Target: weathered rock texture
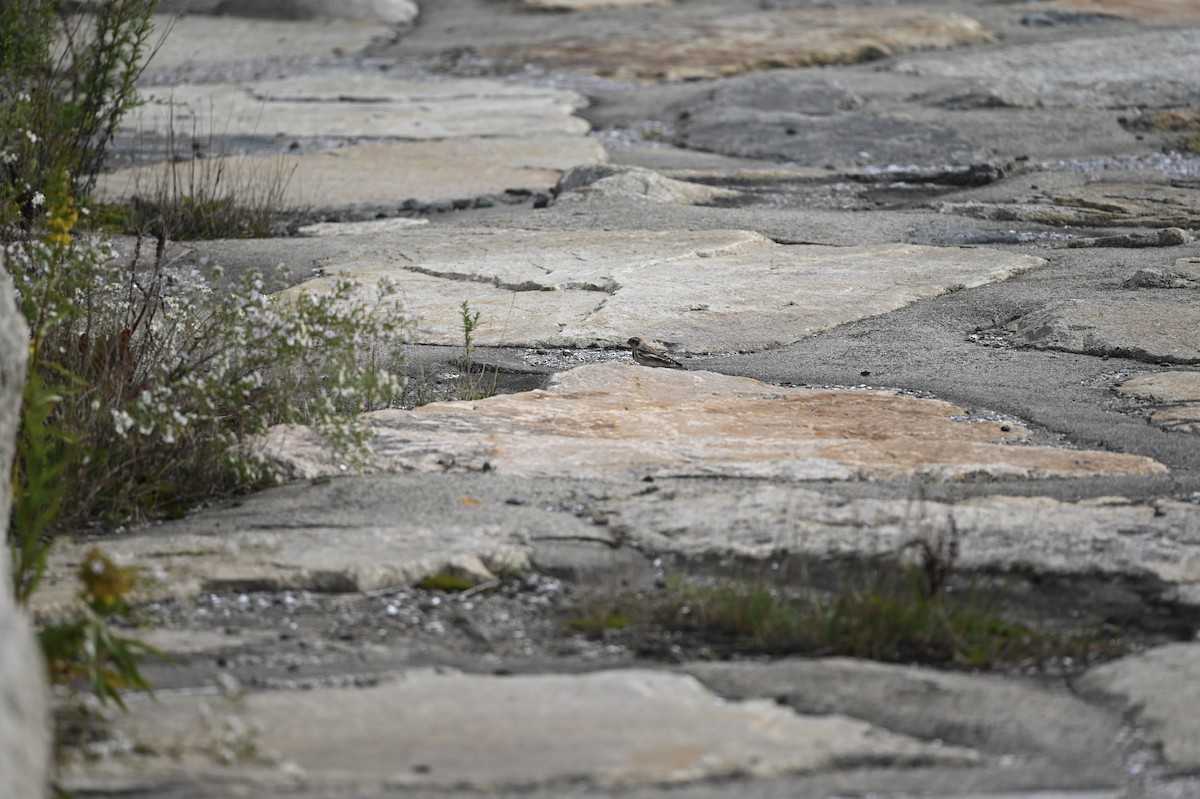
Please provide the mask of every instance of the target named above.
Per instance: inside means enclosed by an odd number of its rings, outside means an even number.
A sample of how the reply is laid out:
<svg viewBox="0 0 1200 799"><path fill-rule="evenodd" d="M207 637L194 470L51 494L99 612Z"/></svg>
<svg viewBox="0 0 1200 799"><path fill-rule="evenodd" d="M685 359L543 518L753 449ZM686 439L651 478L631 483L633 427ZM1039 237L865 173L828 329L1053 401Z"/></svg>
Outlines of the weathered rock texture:
<svg viewBox="0 0 1200 799"><path fill-rule="evenodd" d="M795 72L775 73L769 72L743 76L704 91L672 108L679 116L676 144L686 147L744 157L785 159L801 165L821 167L863 165L969 163L977 154L975 147L949 128L858 110L863 102L834 81L800 78Z"/></svg>
<svg viewBox="0 0 1200 799"><path fill-rule="evenodd" d="M161 14L154 17L155 35L164 36L151 61L150 79L181 69L220 69L224 78L231 66L244 62L262 62L267 59L285 59L310 62L360 51L372 42L391 33L390 26L379 21L336 19L315 25L310 22L272 19L240 19L233 25L221 18L194 14L180 16Z"/></svg>
<svg viewBox="0 0 1200 799"><path fill-rule="evenodd" d="M589 131L588 123L572 114L588 102L575 91L520 86L487 80L448 80L434 83L409 81L376 74L342 73L320 78L288 78L239 84L203 84L147 88L148 104L136 119L139 127L166 134L174 125L176 132L195 128L225 135L363 137L424 140L479 136L534 136L553 133L579 135Z"/></svg>
<svg viewBox="0 0 1200 799"><path fill-rule="evenodd" d="M1173 371L1139 376L1123 382L1116 388L1119 394L1144 401L1149 407L1151 421L1164 428L1184 432L1200 432L1200 372L1184 372Z"/></svg>
<svg viewBox="0 0 1200 799"><path fill-rule="evenodd" d="M657 671L629 670L576 675L497 676L411 672L376 687L302 692L263 692L223 701L181 696L137 704L121 727L150 754L131 765L142 779L184 774L222 744L237 744L230 727L284 768L247 761L226 768L224 780L258 785L297 782L327 786L388 785L395 789L420 786L491 788L572 781L609 788L737 776L769 777L785 773L871 764L967 766L978 762L978 754L963 747L935 746L842 716L803 716L768 700L726 702L707 692L693 677Z"/></svg>
<svg viewBox="0 0 1200 799"><path fill-rule="evenodd" d="M936 480L989 479L1161 473L1166 469L1150 459L1122 454L1019 445L1024 434L1019 425L965 420L965 411L945 402L901 396L885 391L823 390L780 388L749 379L704 372L653 370L628 364L608 363L578 368L552 377L547 389L468 402L434 403L412 411L386 410L367 415L373 431L370 469L382 471L494 470L531 477L565 475L577 477L712 476L797 480L841 480L859 477L886 479L919 476ZM298 477L341 474L339 463L308 429L279 426L268 435L262 450Z"/></svg>
<svg viewBox="0 0 1200 799"><path fill-rule="evenodd" d="M1200 509L1192 503L1162 500L1150 506L1117 497L1069 503L1048 497L988 496L952 503L920 500L853 498L828 498L811 489L774 485L761 485L734 491L714 489L675 503L676 495L656 492L612 502L612 511L635 543L647 551L702 557L737 556L763 560L782 550L802 558L821 560L903 552L913 542L936 540L957 531L960 542L958 565L964 569L1075 577L1105 576L1148 582L1157 586L1146 593L1194 607L1200 605Z"/></svg>
<svg viewBox="0 0 1200 799"><path fill-rule="evenodd" d="M1191 296L1145 297L1130 293L1113 295L1102 300L1066 299L1052 302L1017 319L1014 324L1014 339L1024 345L1044 349L1064 350L1092 355L1112 355L1153 362L1200 363L1200 307Z"/></svg>
<svg viewBox="0 0 1200 799"><path fill-rule="evenodd" d="M1191 643L1169 645L1093 669L1078 682L1077 687L1083 694L1106 698L1122 711L1131 715L1135 722L1146 730L1148 740L1161 749L1163 757L1172 768L1181 772L1195 773L1200 767L1200 718L1193 710L1200 705L1200 645Z"/></svg>
<svg viewBox="0 0 1200 799"><path fill-rule="evenodd" d="M395 25L411 24L420 12L415 0L223 0L216 8L216 13L240 16L295 20L326 19L377 20Z"/></svg>
<svg viewBox="0 0 1200 799"><path fill-rule="evenodd" d="M1147 22L1191 22L1200 21L1200 7L1190 0L1054 0L1052 2L1035 6L1038 10L1054 9L1083 14L1093 14L1132 19Z"/></svg>
<svg viewBox="0 0 1200 799"><path fill-rule="evenodd" d="M1066 692L1041 689L990 676L944 672L927 668L883 664L844 658L791 659L768 663L696 663L686 668L711 690L732 699L769 698L805 713L844 713L890 730L956 745L1036 759L1048 758L1070 763L1081 782L1115 773L1114 754L1120 726L1119 716L1088 704Z"/></svg>
<svg viewBox="0 0 1200 799"><path fill-rule="evenodd" d="M587 102L576 92L516 86L495 81L458 79L425 84L359 72L317 78L152 87L145 92L152 99L128 124L165 135L190 130L199 142L208 142L207 133L272 140L276 137L317 137L324 143L312 152L240 155L206 151L204 159L130 167L100 176L97 194L109 200L156 197L178 183L211 191L236 189L242 201L274 202L291 208L348 209L385 207L394 212L409 198L424 204L503 193L507 189L549 191L563 171L579 164L598 164L607 159L602 145L585 135L590 125L573 113ZM405 139L330 146L330 137L349 139Z"/></svg>
<svg viewBox="0 0 1200 799"><path fill-rule="evenodd" d="M664 16L660 21L624 36L488 50L494 56L536 61L622 79L674 81L730 75L757 69L852 63L907 51L986 42L991 37L977 21L957 14L909 10L868 8L839 10L760 11L752 15L730 15L697 22L684 16Z"/></svg>
<svg viewBox="0 0 1200 799"><path fill-rule="evenodd" d="M50 741L46 704L47 694L41 660L29 625L24 615L14 604L10 576L11 560L5 538L0 538L0 799L34 799L45 795L48 775ZM0 256L0 529L8 530L11 493L8 488L19 420L28 346L28 332L13 300L12 285Z"/></svg>
<svg viewBox="0 0 1200 799"><path fill-rule="evenodd" d="M484 316L475 338L480 345L539 346L622 346L632 334L654 338L684 352L722 352L756 350L788 344L838 324L883 313L943 292L1002 280L1044 263L1041 259L982 249L957 249L902 245L848 247L784 246L748 231L545 231L460 229L452 231L429 229L345 246L345 255L323 260L324 275L288 292L322 292L338 278L351 277L362 282L361 299L373 303L379 279L394 279L403 292L403 310L419 315L419 340L432 344L461 345L460 305L465 299Z"/></svg>
<svg viewBox="0 0 1200 799"><path fill-rule="evenodd" d="M946 59L930 56L909 57L893 66L897 72L922 76L965 79L989 94L995 105L1026 107L1054 106L1097 107L1180 105L1194 104L1200 96L1200 88L1188 77L1200 71L1200 52L1195 48L1193 31L1150 31L1125 37L1119 50L1105 45L1105 39L1076 38L1070 41L1013 46L998 51L973 53L970 58Z"/></svg>

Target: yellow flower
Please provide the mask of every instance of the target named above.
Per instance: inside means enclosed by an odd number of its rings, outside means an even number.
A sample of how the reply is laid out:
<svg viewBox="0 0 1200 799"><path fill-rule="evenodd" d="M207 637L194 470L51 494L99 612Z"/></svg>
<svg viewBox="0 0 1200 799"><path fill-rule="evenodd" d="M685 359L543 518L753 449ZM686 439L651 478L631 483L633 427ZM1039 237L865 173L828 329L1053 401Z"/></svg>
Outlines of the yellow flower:
<svg viewBox="0 0 1200 799"><path fill-rule="evenodd" d="M75 200L70 191L70 179L64 170L61 176L60 191L50 204L48 225L49 231L46 237L46 242L51 245L69 246L72 242L71 232L78 220L79 212L75 205Z"/></svg>

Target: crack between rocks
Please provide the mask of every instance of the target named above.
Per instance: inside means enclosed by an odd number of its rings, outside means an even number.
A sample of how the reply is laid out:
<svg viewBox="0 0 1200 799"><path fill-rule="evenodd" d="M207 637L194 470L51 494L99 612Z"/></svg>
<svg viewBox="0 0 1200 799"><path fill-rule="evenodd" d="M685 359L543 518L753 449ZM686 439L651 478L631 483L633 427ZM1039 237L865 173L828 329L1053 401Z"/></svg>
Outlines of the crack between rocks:
<svg viewBox="0 0 1200 799"><path fill-rule="evenodd" d="M602 544L612 549L619 549L623 545L622 541L613 539L595 536L571 535L551 535L547 536L533 536L529 539L534 542L569 542L592 543Z"/></svg>
<svg viewBox="0 0 1200 799"><path fill-rule="evenodd" d="M622 287L614 282L603 285L587 282L570 282L555 286L540 284L533 281L524 281L517 283L505 282L494 276L448 272L443 272L429 268L412 265L403 268L413 272L441 279L462 282L482 283L489 284L498 289L515 292L534 292L577 291L594 292L610 295L614 294Z"/></svg>

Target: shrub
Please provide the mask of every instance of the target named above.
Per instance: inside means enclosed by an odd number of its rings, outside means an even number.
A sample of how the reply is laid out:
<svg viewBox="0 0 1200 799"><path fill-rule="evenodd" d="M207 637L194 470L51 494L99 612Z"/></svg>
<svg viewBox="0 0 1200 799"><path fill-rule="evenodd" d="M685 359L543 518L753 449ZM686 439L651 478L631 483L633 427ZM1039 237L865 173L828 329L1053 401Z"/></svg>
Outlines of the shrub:
<svg viewBox="0 0 1200 799"><path fill-rule="evenodd" d="M50 186L65 172L75 182L70 193L79 197L89 192L104 161L107 147L122 116L138 103L134 84L151 49L151 15L158 0L108 0L90 5L93 14L61 15L58 0L6 0L0 3L0 238L10 240L27 232L43 214L42 204Z"/></svg>

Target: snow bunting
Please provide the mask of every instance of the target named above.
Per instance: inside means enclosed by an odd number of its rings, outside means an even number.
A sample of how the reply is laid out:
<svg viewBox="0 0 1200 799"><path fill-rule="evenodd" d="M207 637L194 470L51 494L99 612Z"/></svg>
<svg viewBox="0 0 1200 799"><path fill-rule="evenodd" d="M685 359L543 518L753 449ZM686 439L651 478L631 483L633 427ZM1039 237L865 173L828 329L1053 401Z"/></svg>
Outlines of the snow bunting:
<svg viewBox="0 0 1200 799"><path fill-rule="evenodd" d="M685 368L682 364L669 356L664 352L645 343L638 337L631 337L626 344L631 348L633 360L642 366L681 369Z"/></svg>

